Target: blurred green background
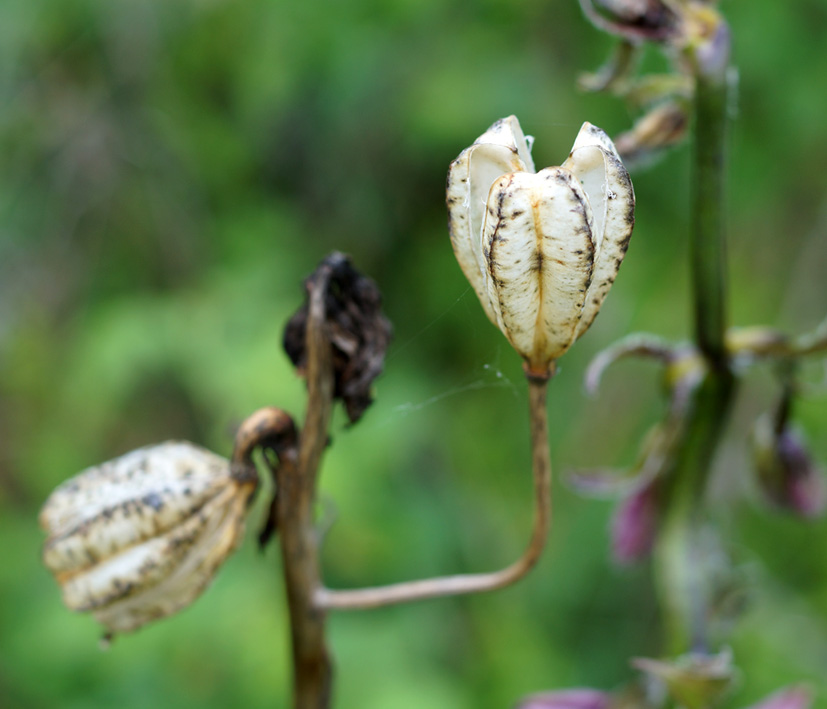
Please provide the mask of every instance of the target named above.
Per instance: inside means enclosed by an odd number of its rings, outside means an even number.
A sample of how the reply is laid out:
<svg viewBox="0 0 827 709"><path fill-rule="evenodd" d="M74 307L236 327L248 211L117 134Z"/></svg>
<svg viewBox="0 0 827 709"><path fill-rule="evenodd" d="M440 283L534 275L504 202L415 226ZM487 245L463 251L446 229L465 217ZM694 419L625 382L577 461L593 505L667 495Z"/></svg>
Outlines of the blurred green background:
<svg viewBox="0 0 827 709"><path fill-rule="evenodd" d="M345 250L380 286L396 332L373 409L351 430L339 414L323 473L324 509L335 521L325 543L325 577L336 588L502 566L518 553L529 532L530 486L525 388L518 359L486 318L455 263L447 238L443 191L447 164L494 120L513 112L536 138L535 161L558 165L585 119L616 135L634 119L617 99L578 93L576 76L601 64L613 42L588 26L574 0L304 0L111 0L3 0L0 13L0 705L4 707L287 707L289 694L288 631L275 546L260 556L251 533L206 594L186 612L98 650L95 622L63 609L56 584L40 564L37 510L53 486L82 469L147 443L183 437L227 455L236 423L260 405L277 404L301 416L304 390L280 349L281 327L302 299L300 281L330 249ZM649 330L678 340L689 336L686 247L688 150L683 146L647 172L635 173L638 226L618 282L591 332L564 359L549 400L557 514L549 551L530 579L502 593L332 616L329 633L337 664L337 707L367 709L502 709L532 690L577 685L612 688L629 678L628 657L657 654L659 631L647 564L621 569L607 557L611 501L582 500L558 481L567 468L631 463L641 435L662 411L655 368L626 362L609 373L598 398L587 398L581 384L585 365L598 350L629 331ZM827 312L827 123L826 2L732 2L722 3L733 27L740 88L731 138L730 223L732 319L735 324L768 323L798 331L814 326ZM750 423L777 395L769 372L760 369L747 381L720 462L714 510L750 590L748 609L730 639L742 676L728 707L742 706L783 684L806 679L827 699L827 528L767 513L754 499L744 441ZM827 397L824 366L815 362L808 373L813 393L797 411L817 454L827 460ZM264 511L260 500L250 519L252 533Z"/></svg>

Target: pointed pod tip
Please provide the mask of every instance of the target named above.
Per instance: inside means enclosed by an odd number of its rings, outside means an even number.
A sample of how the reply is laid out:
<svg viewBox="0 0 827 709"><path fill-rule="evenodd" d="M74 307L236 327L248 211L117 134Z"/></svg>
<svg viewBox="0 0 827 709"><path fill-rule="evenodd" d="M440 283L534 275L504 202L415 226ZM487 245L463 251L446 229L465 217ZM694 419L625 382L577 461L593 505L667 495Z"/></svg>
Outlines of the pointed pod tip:
<svg viewBox="0 0 827 709"><path fill-rule="evenodd" d="M524 170L533 173L535 169L531 156L531 148L533 144L533 139L526 136L523 131L517 117L512 114L494 122L481 136L476 139L470 150L480 145L495 145L504 147L515 153L519 159L519 164L514 165L514 169Z"/></svg>
<svg viewBox="0 0 827 709"><path fill-rule="evenodd" d="M582 124L572 148L572 153L576 150L580 148L592 146L600 148L617 157L617 151L613 142L607 133L599 127L587 121Z"/></svg>

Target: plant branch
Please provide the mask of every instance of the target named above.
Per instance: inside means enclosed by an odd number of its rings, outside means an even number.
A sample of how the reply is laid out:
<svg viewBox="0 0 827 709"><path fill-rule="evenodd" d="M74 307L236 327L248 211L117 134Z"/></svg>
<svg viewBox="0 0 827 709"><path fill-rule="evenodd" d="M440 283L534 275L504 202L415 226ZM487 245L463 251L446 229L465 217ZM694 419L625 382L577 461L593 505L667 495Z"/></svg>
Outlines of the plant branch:
<svg viewBox="0 0 827 709"><path fill-rule="evenodd" d="M536 565L547 539L551 521L551 468L546 405L547 379L529 377L529 407L535 506L533 529L529 543L521 557L511 565L496 572L447 576L355 590L332 590L319 587L315 600L317 607L328 609L364 609L444 596L475 593L498 589L511 584L522 578Z"/></svg>
<svg viewBox="0 0 827 709"><path fill-rule="evenodd" d="M825 318L817 327L814 331L798 337L794 343L794 350L796 355L805 355L821 353L827 350L827 318Z"/></svg>
<svg viewBox="0 0 827 709"><path fill-rule="evenodd" d="M278 493L276 508L284 577L290 617L294 676L294 709L326 709L331 703L332 663L325 641L325 612L313 603L314 592L320 586L318 540L314 517L315 487L322 455L327 445L333 395L333 370L331 348L325 326L324 286L310 285L306 336L308 404L304 428L301 434L297 455L280 456L276 474Z"/></svg>

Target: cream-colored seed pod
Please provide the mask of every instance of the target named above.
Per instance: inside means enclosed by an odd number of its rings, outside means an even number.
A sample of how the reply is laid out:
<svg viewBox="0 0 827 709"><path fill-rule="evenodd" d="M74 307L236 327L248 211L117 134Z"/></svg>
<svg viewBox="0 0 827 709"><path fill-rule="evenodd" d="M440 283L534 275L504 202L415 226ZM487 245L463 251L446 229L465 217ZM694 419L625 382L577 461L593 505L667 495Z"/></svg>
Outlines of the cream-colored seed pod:
<svg viewBox="0 0 827 709"><path fill-rule="evenodd" d="M634 195L631 181L610 138L597 127L584 122L567 160L560 166L535 172L528 143L515 116L510 116L495 123L451 164L448 177L447 200L451 241L459 264L475 291L489 319L498 326L518 353L526 360L529 373L541 376L588 329L598 312L624 258L634 223Z"/></svg>
<svg viewBox="0 0 827 709"><path fill-rule="evenodd" d="M209 584L217 570L242 538L247 503L258 482L253 468L238 465L188 442L168 442L136 450L83 472L60 485L47 500L40 514L40 523L49 535L42 552L45 565L54 573L62 589L64 603L73 611L90 612L110 633L132 631L152 620L169 616L194 601Z"/></svg>

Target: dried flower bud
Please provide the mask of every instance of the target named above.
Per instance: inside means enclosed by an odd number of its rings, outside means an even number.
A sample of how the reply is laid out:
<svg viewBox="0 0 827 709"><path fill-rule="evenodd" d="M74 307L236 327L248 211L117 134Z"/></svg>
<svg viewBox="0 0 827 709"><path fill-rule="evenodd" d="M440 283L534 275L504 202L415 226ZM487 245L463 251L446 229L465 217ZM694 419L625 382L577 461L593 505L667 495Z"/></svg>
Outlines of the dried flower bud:
<svg viewBox="0 0 827 709"><path fill-rule="evenodd" d="M217 570L242 538L246 506L258 483L254 467L234 463L187 442L169 442L136 450L83 472L59 486L48 499L40 514L40 524L48 533L42 559L61 585L64 603L73 611L90 612L111 633L135 630L150 621L170 615L191 603L207 587Z"/></svg>
<svg viewBox="0 0 827 709"><path fill-rule="evenodd" d="M678 29L679 19L669 3L661 0L580 0L581 7L589 20L600 29L620 36L630 41L648 40L653 41L664 41L674 36Z"/></svg>
<svg viewBox="0 0 827 709"><path fill-rule="evenodd" d="M285 326L283 341L285 350L294 365L303 373L307 363L306 338L311 296L315 292L322 294L324 306L324 318L333 356L334 396L342 400L351 423L356 423L373 401L371 390L372 383L382 371L385 354L392 335L392 327L381 311L381 294L375 282L361 274L352 264L348 256L334 251L326 257L305 281L306 301Z"/></svg>
<svg viewBox="0 0 827 709"><path fill-rule="evenodd" d="M475 290L489 319L498 326L527 364L528 372L543 377L554 363L590 326L615 278L625 254L634 223L634 196L631 181L608 135L588 122L582 126L568 158L561 167L547 168L535 173L528 142L514 115L496 122L452 163L448 174L447 199L452 246L461 268Z"/></svg>
<svg viewBox="0 0 827 709"><path fill-rule="evenodd" d="M688 107L682 103L671 101L655 107L639 119L630 130L616 137L616 146L624 161L633 169L633 165L644 165L651 164L664 154L667 149L680 143L687 134L689 122Z"/></svg>
<svg viewBox="0 0 827 709"><path fill-rule="evenodd" d="M822 473L813 460L800 433L785 420L779 425L769 416L764 416L756 422L752 435L754 461L759 485L766 499L778 508L787 510L804 517L816 517L825 510L825 486Z"/></svg>
<svg viewBox="0 0 827 709"><path fill-rule="evenodd" d="M773 694L762 701L758 704L752 706L750 709L809 709L812 704L812 698L810 693L807 689L800 687L789 687L781 690Z"/></svg>
<svg viewBox="0 0 827 709"><path fill-rule="evenodd" d="M526 697L518 704L517 709L611 709L611 694L593 689L569 689L560 691L544 692Z"/></svg>

